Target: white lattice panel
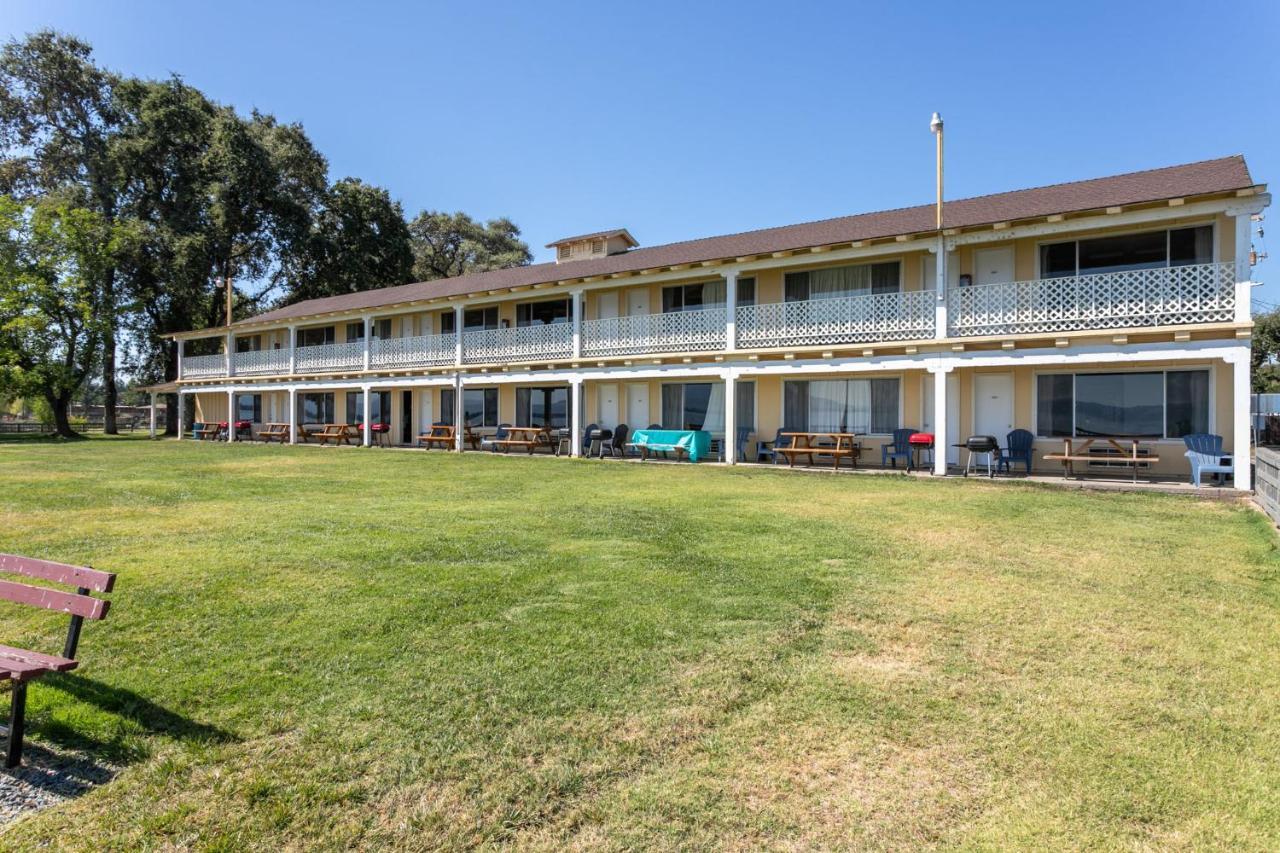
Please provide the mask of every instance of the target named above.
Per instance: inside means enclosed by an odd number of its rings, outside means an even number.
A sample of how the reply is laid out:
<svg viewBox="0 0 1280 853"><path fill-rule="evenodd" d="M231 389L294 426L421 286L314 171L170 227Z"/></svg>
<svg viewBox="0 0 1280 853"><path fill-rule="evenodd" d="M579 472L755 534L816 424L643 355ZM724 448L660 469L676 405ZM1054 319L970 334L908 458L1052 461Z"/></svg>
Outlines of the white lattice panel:
<svg viewBox="0 0 1280 853"><path fill-rule="evenodd" d="M359 341L351 343L318 345L296 348L295 361L297 372L314 371L328 371L362 369L364 355L363 342Z"/></svg>
<svg viewBox="0 0 1280 853"><path fill-rule="evenodd" d="M725 346L726 311L722 308L706 310L639 315L583 322L583 354L592 356L638 354L656 352L720 350Z"/></svg>
<svg viewBox="0 0 1280 853"><path fill-rule="evenodd" d="M739 346L743 348L893 341L932 338L934 334L934 290L879 294L745 306L737 309L737 334Z"/></svg>
<svg viewBox="0 0 1280 853"><path fill-rule="evenodd" d="M569 322L545 325L516 327L492 330L472 330L464 333L463 348L463 360L468 363L515 362L565 358L572 357L572 326Z"/></svg>
<svg viewBox="0 0 1280 853"><path fill-rule="evenodd" d="M284 374L288 372L289 359L287 350L262 350L260 351L236 353L233 358L234 371L238 375Z"/></svg>
<svg viewBox="0 0 1280 853"><path fill-rule="evenodd" d="M434 366L453 363L455 358L456 342L455 336L451 334L426 335L373 341L371 346L370 363L372 368L394 368Z"/></svg>
<svg viewBox="0 0 1280 853"><path fill-rule="evenodd" d="M952 290L949 295L949 333L954 336L1032 333L1190 324L1233 321L1235 314L1235 272L1233 264L1207 264L966 287Z"/></svg>
<svg viewBox="0 0 1280 853"><path fill-rule="evenodd" d="M184 356L182 360L182 378L195 378L218 377L225 375L225 357L220 354L215 355L197 356Z"/></svg>

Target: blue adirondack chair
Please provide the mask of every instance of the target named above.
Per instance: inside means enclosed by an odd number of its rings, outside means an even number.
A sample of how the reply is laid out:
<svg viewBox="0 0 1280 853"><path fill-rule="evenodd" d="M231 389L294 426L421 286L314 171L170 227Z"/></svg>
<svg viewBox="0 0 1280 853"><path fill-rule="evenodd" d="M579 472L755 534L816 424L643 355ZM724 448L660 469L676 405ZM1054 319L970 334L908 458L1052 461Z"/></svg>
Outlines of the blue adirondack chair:
<svg viewBox="0 0 1280 853"><path fill-rule="evenodd" d="M904 459L908 472L913 469L913 455L909 440L911 435L918 431L911 428L893 430L892 444L882 445L882 468L888 463L896 469L896 460L900 458Z"/></svg>
<svg viewBox="0 0 1280 853"><path fill-rule="evenodd" d="M1007 446L1001 452L997 467L998 470L1011 472L1012 462L1020 461L1025 465L1026 473L1030 474L1032 465L1034 434L1026 429L1016 429L1007 434L1006 438Z"/></svg>
<svg viewBox="0 0 1280 853"><path fill-rule="evenodd" d="M790 447L793 441L792 437L783 435L783 433L793 431L789 428L779 428L776 432L774 440L770 442L759 442L757 450L757 461L767 461L773 464L784 458L778 451Z"/></svg>
<svg viewBox="0 0 1280 853"><path fill-rule="evenodd" d="M1184 436L1184 443L1187 448L1185 455L1190 462L1192 483L1197 488L1201 486L1201 476L1206 473L1213 474L1216 480L1226 473L1234 476L1234 458L1230 455L1224 455L1222 450L1223 440L1221 436L1210 434L1198 433Z"/></svg>
<svg viewBox="0 0 1280 853"><path fill-rule="evenodd" d="M509 431L510 423L503 423L498 426L494 436L490 439L486 438L481 440L481 447L486 448L493 452L497 452L501 446L495 443L506 440L509 435Z"/></svg>
<svg viewBox="0 0 1280 853"><path fill-rule="evenodd" d="M736 452L735 459L739 462L745 461L745 447L750 433L750 429L745 427L737 427L735 431L735 444ZM723 443L721 441L719 452L719 461L725 461L725 451Z"/></svg>

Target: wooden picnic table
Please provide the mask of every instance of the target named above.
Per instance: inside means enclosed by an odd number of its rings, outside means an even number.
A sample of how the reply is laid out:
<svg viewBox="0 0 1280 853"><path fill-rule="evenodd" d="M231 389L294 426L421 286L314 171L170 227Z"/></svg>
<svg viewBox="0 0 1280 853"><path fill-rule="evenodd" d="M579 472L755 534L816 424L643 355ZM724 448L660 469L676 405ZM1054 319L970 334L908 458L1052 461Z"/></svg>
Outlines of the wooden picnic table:
<svg viewBox="0 0 1280 853"><path fill-rule="evenodd" d="M831 455L834 469L839 469L840 458L848 456L851 460L851 466L855 468L862 449L861 443L857 441L858 433L826 432L783 432L780 437L788 437L792 439L790 447L777 447L774 451L787 457L789 467L794 467L796 456L807 456L809 465L815 464L815 455ZM816 442L833 442L829 444L820 444Z"/></svg>
<svg viewBox="0 0 1280 853"><path fill-rule="evenodd" d="M453 449L456 441L456 431L452 425L437 424L431 426L429 432L418 435L418 443L429 449L435 447L447 450Z"/></svg>
<svg viewBox="0 0 1280 853"><path fill-rule="evenodd" d="M1133 480L1136 484L1139 464L1159 462L1159 457L1151 454L1140 455L1142 438L1095 436L1086 439L1078 445L1073 445L1073 439L1069 437L1064 438L1064 449L1062 453L1045 454L1043 458L1048 461L1060 461L1063 465L1063 473L1064 479L1075 475L1074 462L1107 462L1133 466ZM1096 442L1103 442L1099 449L1111 448L1116 453L1094 454L1088 453Z"/></svg>
<svg viewBox="0 0 1280 853"><path fill-rule="evenodd" d="M517 427L506 427L508 437L504 439L488 439L487 443L508 452L513 447L525 449L531 456L537 445L544 442L544 438L548 431L545 427ZM549 438L545 439L549 444Z"/></svg>
<svg viewBox="0 0 1280 853"><path fill-rule="evenodd" d="M340 424L334 424L326 424L321 432L314 434L320 444L324 445L331 441L336 445L340 443L345 444L349 444L349 440L352 436L352 426L344 423Z"/></svg>
<svg viewBox="0 0 1280 853"><path fill-rule="evenodd" d="M289 436L289 425L286 423L267 423L259 433L259 437L266 443L276 440L283 444L288 442Z"/></svg>

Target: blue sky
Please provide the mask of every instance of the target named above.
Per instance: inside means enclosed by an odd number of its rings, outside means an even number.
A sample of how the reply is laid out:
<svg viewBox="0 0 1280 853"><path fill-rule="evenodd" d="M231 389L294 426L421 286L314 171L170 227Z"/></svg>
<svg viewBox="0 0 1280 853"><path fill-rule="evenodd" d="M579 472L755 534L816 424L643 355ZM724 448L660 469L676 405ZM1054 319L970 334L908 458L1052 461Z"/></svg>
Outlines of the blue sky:
<svg viewBox="0 0 1280 853"><path fill-rule="evenodd" d="M1244 153L1256 180L1280 182L1277 34L1280 4L1268 2L881 4L651 2L621 5L532 3L124 2L5 0L0 20L6 38L51 26L90 40L103 65L151 78L176 72L217 100L301 123L329 160L333 178L352 175L388 188L410 215L424 208L464 210L478 217L510 216L543 261L551 258L542 245L562 235L625 226L645 245L927 202L933 199L932 110L941 110L947 125L947 195L953 198ZM1280 281L1255 292L1256 302L1280 303ZM1261 279L1280 261L1259 265Z"/></svg>

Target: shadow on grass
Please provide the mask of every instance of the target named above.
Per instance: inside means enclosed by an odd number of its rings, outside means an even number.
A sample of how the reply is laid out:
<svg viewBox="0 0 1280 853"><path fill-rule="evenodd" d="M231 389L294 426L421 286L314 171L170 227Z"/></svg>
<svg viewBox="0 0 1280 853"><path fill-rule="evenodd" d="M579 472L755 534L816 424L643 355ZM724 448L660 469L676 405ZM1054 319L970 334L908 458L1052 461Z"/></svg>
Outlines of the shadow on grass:
<svg viewBox="0 0 1280 853"><path fill-rule="evenodd" d="M18 768L0 770L0 826L27 813L84 795L96 787L110 782L119 771L119 767L104 762L99 758L90 754L27 743L24 747L22 763Z"/></svg>
<svg viewBox="0 0 1280 853"><path fill-rule="evenodd" d="M96 707L102 711L133 723L143 730L143 735L158 735L193 744L212 745L238 741L234 734L215 726L197 722L163 707L133 692L71 673L66 673L43 680L39 686L60 691L79 701ZM116 737L105 740L79 730L72 725L46 719L33 726L33 730L42 738L59 745L92 753L113 762L126 763L138 760L143 757L142 749L131 744L132 737L123 731Z"/></svg>

